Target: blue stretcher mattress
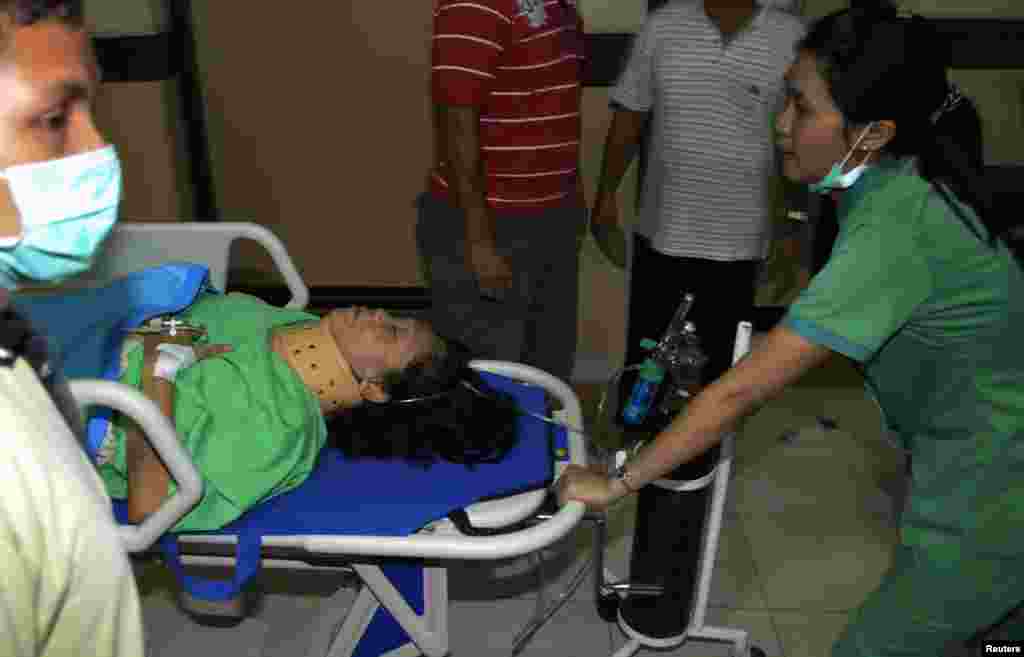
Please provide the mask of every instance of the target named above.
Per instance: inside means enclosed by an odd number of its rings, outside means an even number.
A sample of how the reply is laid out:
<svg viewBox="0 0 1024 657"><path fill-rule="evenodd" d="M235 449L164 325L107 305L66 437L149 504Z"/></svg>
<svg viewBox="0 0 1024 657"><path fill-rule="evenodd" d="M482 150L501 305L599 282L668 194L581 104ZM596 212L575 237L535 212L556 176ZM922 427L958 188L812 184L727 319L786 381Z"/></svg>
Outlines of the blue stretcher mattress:
<svg viewBox="0 0 1024 657"><path fill-rule="evenodd" d="M500 463L485 463L472 467L440 461L427 468L403 461L367 459L352 461L336 448L323 448L311 477L299 487L262 503L222 529L204 534L243 535L254 530L264 535L364 535L397 536L409 535L431 522L446 517L448 513L484 499L548 487L553 479L553 426L524 414L518 420L520 439ZM503 377L485 373L484 377L491 385L514 394L522 407L538 413L545 412L545 395L541 389L520 384ZM114 502L120 522L125 522L124 503Z"/></svg>

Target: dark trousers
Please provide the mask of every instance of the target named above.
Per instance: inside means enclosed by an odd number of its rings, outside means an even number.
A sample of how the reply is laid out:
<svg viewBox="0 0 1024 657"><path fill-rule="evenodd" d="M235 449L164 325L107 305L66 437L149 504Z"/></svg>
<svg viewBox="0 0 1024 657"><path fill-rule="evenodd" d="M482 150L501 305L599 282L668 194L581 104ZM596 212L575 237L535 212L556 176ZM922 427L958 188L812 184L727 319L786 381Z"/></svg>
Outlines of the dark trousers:
<svg viewBox="0 0 1024 657"><path fill-rule="evenodd" d="M512 286L500 301L483 298L475 275L465 261L466 226L464 213L446 202L428 193L418 196L417 245L428 269L427 276L432 293L432 306L429 316L437 332L466 344L478 357L522 362L539 368L565 381L569 381L574 365L577 339L578 263L580 228L585 218L585 208L571 204L536 215L502 214L496 223L496 245L499 253L507 258L513 274Z"/></svg>
<svg viewBox="0 0 1024 657"><path fill-rule="evenodd" d="M696 299L687 319L695 323L703 348L710 360L704 370L704 381L708 383L718 378L731 366L737 324L741 321L750 321L755 295L758 261L722 262L702 259L673 257L654 250L646 237L635 235L629 298L626 365L640 363L647 355L639 344L644 337L659 341L686 292L693 293Z"/></svg>

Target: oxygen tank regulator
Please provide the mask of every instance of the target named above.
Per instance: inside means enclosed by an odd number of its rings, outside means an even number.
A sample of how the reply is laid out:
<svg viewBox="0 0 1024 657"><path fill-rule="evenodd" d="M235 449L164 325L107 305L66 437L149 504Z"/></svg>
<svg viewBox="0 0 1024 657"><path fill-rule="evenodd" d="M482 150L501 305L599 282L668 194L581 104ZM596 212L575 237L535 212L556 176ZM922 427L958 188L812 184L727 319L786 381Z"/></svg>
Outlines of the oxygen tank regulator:
<svg viewBox="0 0 1024 657"><path fill-rule="evenodd" d="M708 358L702 351L694 323L686 320L695 299L694 294L687 293L659 342L645 338L640 345L650 353L640 367L639 374L628 399L623 408L622 419L626 425L637 426L644 422L659 391L668 375L668 387L657 410L658 413L667 414L675 412L680 404L695 394L702 382L701 375Z"/></svg>

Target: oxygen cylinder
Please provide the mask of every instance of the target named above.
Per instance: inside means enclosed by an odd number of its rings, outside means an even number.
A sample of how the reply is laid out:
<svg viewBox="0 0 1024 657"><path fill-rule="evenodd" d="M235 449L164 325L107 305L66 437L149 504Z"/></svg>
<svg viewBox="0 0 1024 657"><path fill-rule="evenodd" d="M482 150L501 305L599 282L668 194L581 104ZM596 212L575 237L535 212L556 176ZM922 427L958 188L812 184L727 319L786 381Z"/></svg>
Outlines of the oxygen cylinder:
<svg viewBox="0 0 1024 657"><path fill-rule="evenodd" d="M700 567L701 549L712 488L709 475L717 464L719 451L717 446L691 462L682 465L662 479L638 491L637 516L630 562L630 580L635 583L661 586L663 593L658 597L630 595L620 604L619 611L622 621L639 634L655 639L671 639L684 635L692 613ZM644 428L657 432L664 429L702 385L702 371L707 359L701 350L695 326L687 321L675 334L667 363L670 367L671 381L656 412L650 413Z"/></svg>

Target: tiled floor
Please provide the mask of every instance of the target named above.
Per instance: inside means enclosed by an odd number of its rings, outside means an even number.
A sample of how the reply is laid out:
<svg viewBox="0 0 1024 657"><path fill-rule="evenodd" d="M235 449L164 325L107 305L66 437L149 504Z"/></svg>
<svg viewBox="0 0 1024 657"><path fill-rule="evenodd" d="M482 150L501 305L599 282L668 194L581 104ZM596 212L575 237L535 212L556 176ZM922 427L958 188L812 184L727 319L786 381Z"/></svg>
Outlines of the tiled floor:
<svg viewBox="0 0 1024 657"><path fill-rule="evenodd" d="M896 536L894 514L902 479L903 459L880 435L880 416L872 403L866 400L857 378L845 365L833 364L782 395L748 421L736 446L737 454L707 615L709 624L747 629L754 643L772 657L823 657L862 598L878 584ZM294 580L272 575L264 578L262 608L235 629L211 629L194 625L175 607L167 578L148 572L142 579L145 614L152 657L207 654L285 656L304 654L320 597L326 594L324 575L308 575ZM516 560L494 564L470 564L450 570L451 655L462 656L509 655L515 635L534 616L537 578L531 560ZM536 635L522 654L592 657L611 654L627 641L617 626L604 623L596 613L592 579L587 579L570 602ZM590 531L584 527L545 553L549 596L561 591L591 552ZM617 576L627 575L635 506L627 502L611 512L607 567ZM661 654L682 657L711 657L731 655L728 645L693 641ZM824 431L816 421L822 416L834 419L838 428ZM584 398L593 398L593 388L582 387ZM787 432L796 432L794 441L779 440Z"/></svg>

